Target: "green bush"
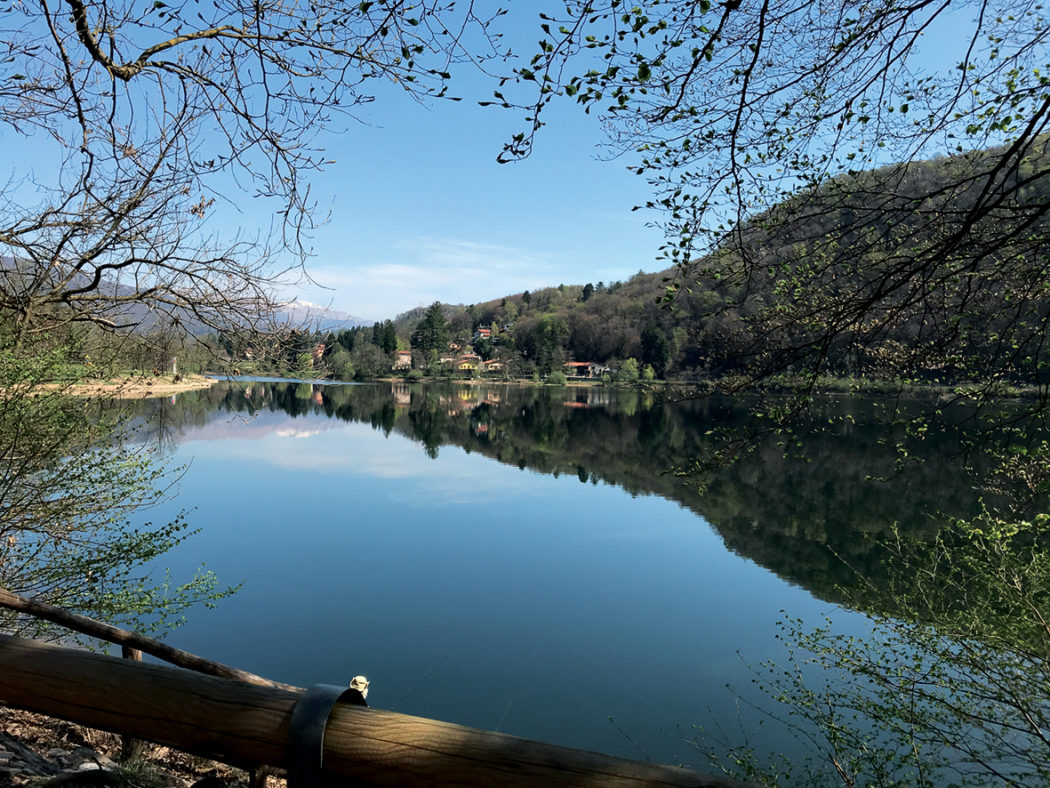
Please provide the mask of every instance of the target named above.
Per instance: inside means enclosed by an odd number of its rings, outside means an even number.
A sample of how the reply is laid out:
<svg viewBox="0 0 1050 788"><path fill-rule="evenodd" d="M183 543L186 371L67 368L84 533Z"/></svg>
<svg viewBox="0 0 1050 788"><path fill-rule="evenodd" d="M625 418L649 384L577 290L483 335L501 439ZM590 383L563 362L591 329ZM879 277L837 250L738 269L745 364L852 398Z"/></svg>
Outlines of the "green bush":
<svg viewBox="0 0 1050 788"><path fill-rule="evenodd" d="M62 390L42 387L69 373L69 352L63 347L48 349L43 337L38 345L16 349L0 337L0 388L5 394L0 414L0 511L0 586L14 593L140 631L163 631L178 625L186 608L210 603L233 591L219 587L214 576L202 569L181 584L150 574L149 565L193 533L181 511L169 522L144 522L145 512L163 500L180 469L167 467L159 447L137 438L135 425L104 399L75 399ZM0 631L34 637L55 637L60 634L44 621L18 617L5 611L0 616Z"/></svg>
<svg viewBox="0 0 1050 788"><path fill-rule="evenodd" d="M567 385L567 376L561 371L556 370L548 374L546 381L547 385L562 386Z"/></svg>
<svg viewBox="0 0 1050 788"><path fill-rule="evenodd" d="M639 382L640 372L637 360L633 358L628 358L623 363L617 375L617 380L622 383L633 384Z"/></svg>

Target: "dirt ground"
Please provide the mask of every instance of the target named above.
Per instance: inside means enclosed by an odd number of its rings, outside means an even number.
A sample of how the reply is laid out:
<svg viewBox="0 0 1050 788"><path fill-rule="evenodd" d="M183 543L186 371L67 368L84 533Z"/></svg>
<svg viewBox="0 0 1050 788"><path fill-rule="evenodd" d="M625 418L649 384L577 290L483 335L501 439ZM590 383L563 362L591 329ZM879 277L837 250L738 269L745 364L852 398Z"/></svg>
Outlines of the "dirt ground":
<svg viewBox="0 0 1050 788"><path fill-rule="evenodd" d="M0 788L30 785L41 788L48 786L108 786L112 788L187 788L201 782L200 788L223 788L227 786L248 786L249 774L228 766L157 745L142 743L140 754L120 762L122 743L119 736L32 713L0 706ZM269 788L283 788L285 782L271 776L267 780Z"/></svg>

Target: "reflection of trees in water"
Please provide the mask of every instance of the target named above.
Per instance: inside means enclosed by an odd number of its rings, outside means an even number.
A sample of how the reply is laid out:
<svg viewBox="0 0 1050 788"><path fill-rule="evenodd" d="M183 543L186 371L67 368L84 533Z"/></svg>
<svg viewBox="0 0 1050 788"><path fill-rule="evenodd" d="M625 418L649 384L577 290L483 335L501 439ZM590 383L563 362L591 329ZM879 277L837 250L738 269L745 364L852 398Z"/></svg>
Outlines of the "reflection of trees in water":
<svg viewBox="0 0 1050 788"><path fill-rule="evenodd" d="M730 549L827 598L839 598L837 587L854 584L858 572L870 579L882 576L885 556L877 545L898 527L906 535L932 539L945 515L972 516L979 510L974 475L942 472L943 462L959 453L962 435L949 429L931 432L913 449L913 460L901 473L897 470L899 429L885 423L875 402L856 399L828 400L799 431L804 435L803 457L793 456L775 441L768 441L711 479L703 495L694 481L668 472L714 450L714 429L743 427L748 417L744 407L719 398L701 398L669 405L634 391L544 389L533 387L378 384L361 386L257 383L225 384L150 405L168 440L188 425L200 425L224 411L248 415L263 410L300 417L312 414L368 424L388 435L394 430L421 444L428 457L436 457L442 445L456 445L520 468L616 485L633 494L655 494L687 506L714 526Z"/></svg>
<svg viewBox="0 0 1050 788"><path fill-rule="evenodd" d="M447 441L449 430L448 422L450 418L447 410L441 410L439 403L427 397L422 407L415 408L410 411L408 416L414 437L421 441L427 456L433 459L437 457L440 446Z"/></svg>
<svg viewBox="0 0 1050 788"><path fill-rule="evenodd" d="M134 416L136 424L141 426L138 438L170 452L176 448L184 431L189 427L203 427L211 421L216 411L231 393L222 390L221 385L209 389L186 392L173 396L133 401L115 401L121 410Z"/></svg>

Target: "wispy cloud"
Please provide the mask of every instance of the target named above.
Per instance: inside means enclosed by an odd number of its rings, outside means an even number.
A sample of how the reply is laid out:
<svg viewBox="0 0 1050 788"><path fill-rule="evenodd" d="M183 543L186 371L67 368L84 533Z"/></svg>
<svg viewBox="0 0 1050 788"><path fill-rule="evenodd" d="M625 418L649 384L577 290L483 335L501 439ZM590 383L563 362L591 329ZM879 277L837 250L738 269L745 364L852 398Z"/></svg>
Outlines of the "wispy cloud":
<svg viewBox="0 0 1050 788"><path fill-rule="evenodd" d="M557 254L473 241L425 237L396 242L391 246L387 260L337 263L323 260L310 267L311 278L329 291L307 288L307 298L326 303L366 319L391 317L406 310L435 301L472 303L522 291L551 285L564 263Z"/></svg>
<svg viewBox="0 0 1050 788"><path fill-rule="evenodd" d="M192 448L193 455L206 461L233 464L264 464L301 474L363 479L400 480L411 482L399 504L425 507L427 501L439 498L464 504L499 500L502 496L529 489L529 481L515 468L496 472L488 459L476 454L470 454L455 446L440 447L441 462L436 462L427 455L421 444L396 433L389 436L367 424L340 422L320 416L308 416L309 427L295 425L301 418L285 417L261 422L228 422L234 432L214 436L200 431ZM299 483L289 476L289 485Z"/></svg>

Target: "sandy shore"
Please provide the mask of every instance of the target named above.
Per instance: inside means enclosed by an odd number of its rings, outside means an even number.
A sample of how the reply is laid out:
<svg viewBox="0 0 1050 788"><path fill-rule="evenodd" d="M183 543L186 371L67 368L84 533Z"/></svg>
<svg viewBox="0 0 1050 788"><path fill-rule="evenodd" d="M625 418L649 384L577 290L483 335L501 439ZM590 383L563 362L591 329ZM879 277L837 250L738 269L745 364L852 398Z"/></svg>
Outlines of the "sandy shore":
<svg viewBox="0 0 1050 788"><path fill-rule="evenodd" d="M136 376L119 380L96 383L79 383L64 387L63 391L77 397L111 397L125 399L139 399L168 396L182 392L205 389L219 382L217 379L196 375L181 376L177 382L171 375L158 377L146 376Z"/></svg>

